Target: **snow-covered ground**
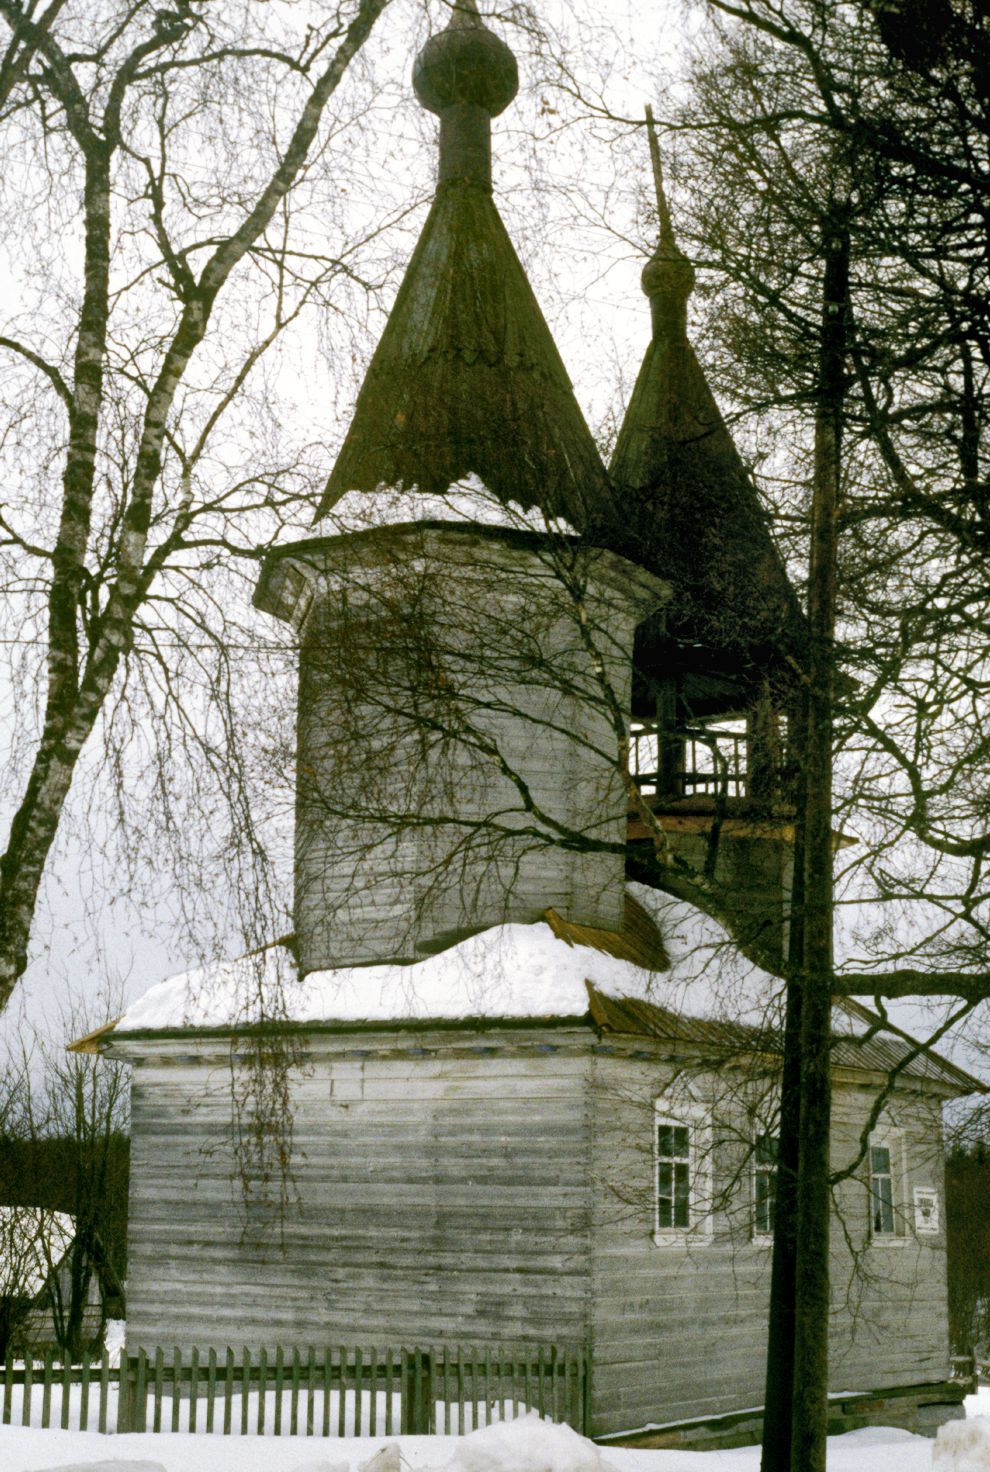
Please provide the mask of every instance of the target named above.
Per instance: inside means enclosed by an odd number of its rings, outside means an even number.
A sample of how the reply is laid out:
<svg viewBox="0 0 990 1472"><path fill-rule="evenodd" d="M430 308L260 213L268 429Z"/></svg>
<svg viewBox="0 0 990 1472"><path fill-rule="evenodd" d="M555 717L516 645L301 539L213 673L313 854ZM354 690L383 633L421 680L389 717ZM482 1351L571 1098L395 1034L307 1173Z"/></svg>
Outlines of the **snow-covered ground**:
<svg viewBox="0 0 990 1472"><path fill-rule="evenodd" d="M620 1447L597 1447L563 1426L550 1426L533 1415L463 1437L371 1437L324 1441L301 1437L212 1437L166 1433L104 1437L95 1431L43 1431L25 1426L0 1426L0 1472L759 1472L759 1447L742 1447L735 1451L633 1451ZM828 1444L828 1472L990 1472L990 1387L966 1399L966 1422L951 1422L936 1442L882 1425L832 1438Z"/></svg>
<svg viewBox="0 0 990 1472"><path fill-rule="evenodd" d="M541 1436L520 1422L489 1428L464 1438L409 1437L322 1441L153 1434L102 1437L97 1433L3 1427L0 1431L0 1466L4 1472L46 1472L50 1469L98 1472L359 1472L382 1448L394 1444L398 1449L396 1472L759 1472L759 1447L720 1452L643 1451L614 1448L600 1449L576 1439L578 1445L541 1457ZM883 1428L853 1432L829 1441L829 1472L932 1472L932 1441L898 1430ZM470 1445L497 1432L506 1432L504 1445L489 1448ZM393 1472L387 1464L367 1472Z"/></svg>
<svg viewBox="0 0 990 1472"><path fill-rule="evenodd" d="M753 1447L717 1452L653 1451L595 1447L564 1427L540 1423L535 1415L460 1438L410 1437L315 1440L302 1437L280 1439L171 1434L108 1436L85 1432L0 1426L0 1469L4 1472L181 1472L759 1472L759 1448ZM829 1439L828 1472L933 1472L990 1472L990 1419L954 1423L938 1442L892 1428L872 1428ZM990 1418L990 1387L967 1399L968 1418Z"/></svg>

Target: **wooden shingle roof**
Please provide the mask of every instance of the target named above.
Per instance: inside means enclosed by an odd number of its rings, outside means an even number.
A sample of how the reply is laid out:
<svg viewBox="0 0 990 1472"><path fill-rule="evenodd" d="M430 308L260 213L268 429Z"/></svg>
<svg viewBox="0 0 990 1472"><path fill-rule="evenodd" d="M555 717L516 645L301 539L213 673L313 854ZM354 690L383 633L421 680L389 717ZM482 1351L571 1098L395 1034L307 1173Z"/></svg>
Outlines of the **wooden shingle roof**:
<svg viewBox="0 0 990 1472"><path fill-rule="evenodd" d="M720 651L777 651L802 641L803 619L757 492L727 428L687 334L687 303L694 284L694 269L675 241L663 188L658 152L650 118L660 225L659 245L643 271L643 289L650 302L653 333L620 429L610 467L626 545L615 547L674 584L674 599L667 612L667 628L678 640Z"/></svg>
<svg viewBox="0 0 990 1472"><path fill-rule="evenodd" d="M480 21L472 5L463 5L446 30L426 44L413 76L421 102L441 115L440 184L359 395L353 419L317 513L322 517L344 492L399 485L437 494L473 472L500 500L565 518L582 532L607 513L611 500L608 477L544 318L490 193L490 117L506 105L516 90L510 52Z"/></svg>

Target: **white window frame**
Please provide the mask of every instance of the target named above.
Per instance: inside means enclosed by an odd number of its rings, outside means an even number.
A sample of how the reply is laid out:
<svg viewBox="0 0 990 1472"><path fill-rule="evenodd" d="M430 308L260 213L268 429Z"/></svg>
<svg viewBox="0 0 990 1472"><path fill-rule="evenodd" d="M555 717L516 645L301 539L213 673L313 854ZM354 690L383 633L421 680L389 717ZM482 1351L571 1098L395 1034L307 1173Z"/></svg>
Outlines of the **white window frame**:
<svg viewBox="0 0 990 1472"><path fill-rule="evenodd" d="M758 1129L754 1134L752 1140L751 1167L751 1217L751 1239L754 1244L761 1246L773 1245L773 1232L764 1232L759 1229L757 1223L757 1192L756 1187L757 1175L769 1173L765 1165L760 1164L757 1159L757 1145L760 1138L766 1136L776 1141L779 1158L779 1133L775 1134L768 1130ZM780 1159L775 1163L772 1172L774 1183L774 1200L776 1195L776 1183Z"/></svg>
<svg viewBox="0 0 990 1472"><path fill-rule="evenodd" d="M872 1245L883 1247L903 1246L906 1240L905 1204L907 1200L906 1177L906 1165L903 1130L892 1126L882 1124L870 1135L867 1159L867 1188L869 1237ZM889 1152L890 1168L892 1220L893 1226L890 1232L876 1230L874 1226L874 1204L872 1151L875 1147L884 1148Z"/></svg>
<svg viewBox="0 0 990 1472"><path fill-rule="evenodd" d="M652 1179L653 1214L653 1242L659 1246L703 1245L711 1241L713 1229L711 1209L712 1189L712 1130L710 1109L703 1103L666 1096L655 1099L653 1120ZM684 1227L660 1227L658 1170L660 1162L658 1139L658 1127L665 1124L674 1127L686 1127L689 1132L688 1170L689 1174L688 1225Z"/></svg>

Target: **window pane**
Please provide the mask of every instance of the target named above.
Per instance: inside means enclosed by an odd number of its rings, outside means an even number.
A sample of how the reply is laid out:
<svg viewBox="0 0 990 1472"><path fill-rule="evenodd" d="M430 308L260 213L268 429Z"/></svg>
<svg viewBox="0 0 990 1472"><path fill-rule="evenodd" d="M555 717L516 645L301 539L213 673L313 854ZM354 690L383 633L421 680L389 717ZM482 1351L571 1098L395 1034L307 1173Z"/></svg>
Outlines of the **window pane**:
<svg viewBox="0 0 990 1472"><path fill-rule="evenodd" d="M779 1152L779 1140L777 1136L769 1134L761 1134L756 1137L755 1146L755 1159L757 1164L776 1166Z"/></svg>
<svg viewBox="0 0 990 1472"><path fill-rule="evenodd" d="M691 1181L690 1176L691 1126L672 1123L657 1123L657 1229L690 1228L690 1203Z"/></svg>
<svg viewBox="0 0 990 1472"><path fill-rule="evenodd" d="M873 1182L873 1228L875 1233L885 1234L894 1232L894 1223L892 1193L892 1183L890 1175L876 1177Z"/></svg>
<svg viewBox="0 0 990 1472"><path fill-rule="evenodd" d="M871 1150L871 1170L874 1175L889 1174L891 1169L889 1148L874 1146Z"/></svg>
<svg viewBox="0 0 990 1472"><path fill-rule="evenodd" d="M690 1224L690 1202L689 1171L687 1165L679 1163L674 1166L674 1226L687 1228Z"/></svg>
<svg viewBox="0 0 990 1472"><path fill-rule="evenodd" d="M673 1167L670 1163L660 1162L658 1166L658 1225L660 1229L669 1228L673 1225L674 1217L673 1184Z"/></svg>
<svg viewBox="0 0 990 1472"><path fill-rule="evenodd" d="M760 1235L771 1235L773 1231L773 1218L775 1187L775 1177L767 1171L758 1171L755 1177L755 1219L754 1224L756 1233Z"/></svg>

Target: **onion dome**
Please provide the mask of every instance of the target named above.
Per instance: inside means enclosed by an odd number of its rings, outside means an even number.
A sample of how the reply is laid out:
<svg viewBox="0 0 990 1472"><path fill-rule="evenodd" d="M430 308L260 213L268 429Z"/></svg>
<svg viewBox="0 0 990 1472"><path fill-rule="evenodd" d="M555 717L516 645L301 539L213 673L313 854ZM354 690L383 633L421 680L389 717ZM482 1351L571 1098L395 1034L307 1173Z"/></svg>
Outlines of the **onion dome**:
<svg viewBox="0 0 990 1472"><path fill-rule="evenodd" d="M417 98L424 107L437 114L454 105L478 105L491 117L499 115L515 97L518 90L518 70L512 50L481 22L474 0L462 0L455 8L447 27L427 41L414 62L413 85Z"/></svg>
<svg viewBox="0 0 990 1472"><path fill-rule="evenodd" d="M460 0L446 29L430 38L415 60L412 83L418 100L427 109L439 115L441 121L439 181L461 178L491 187L490 120L505 110L518 91L518 73L514 55L506 44L481 22L473 0Z"/></svg>

